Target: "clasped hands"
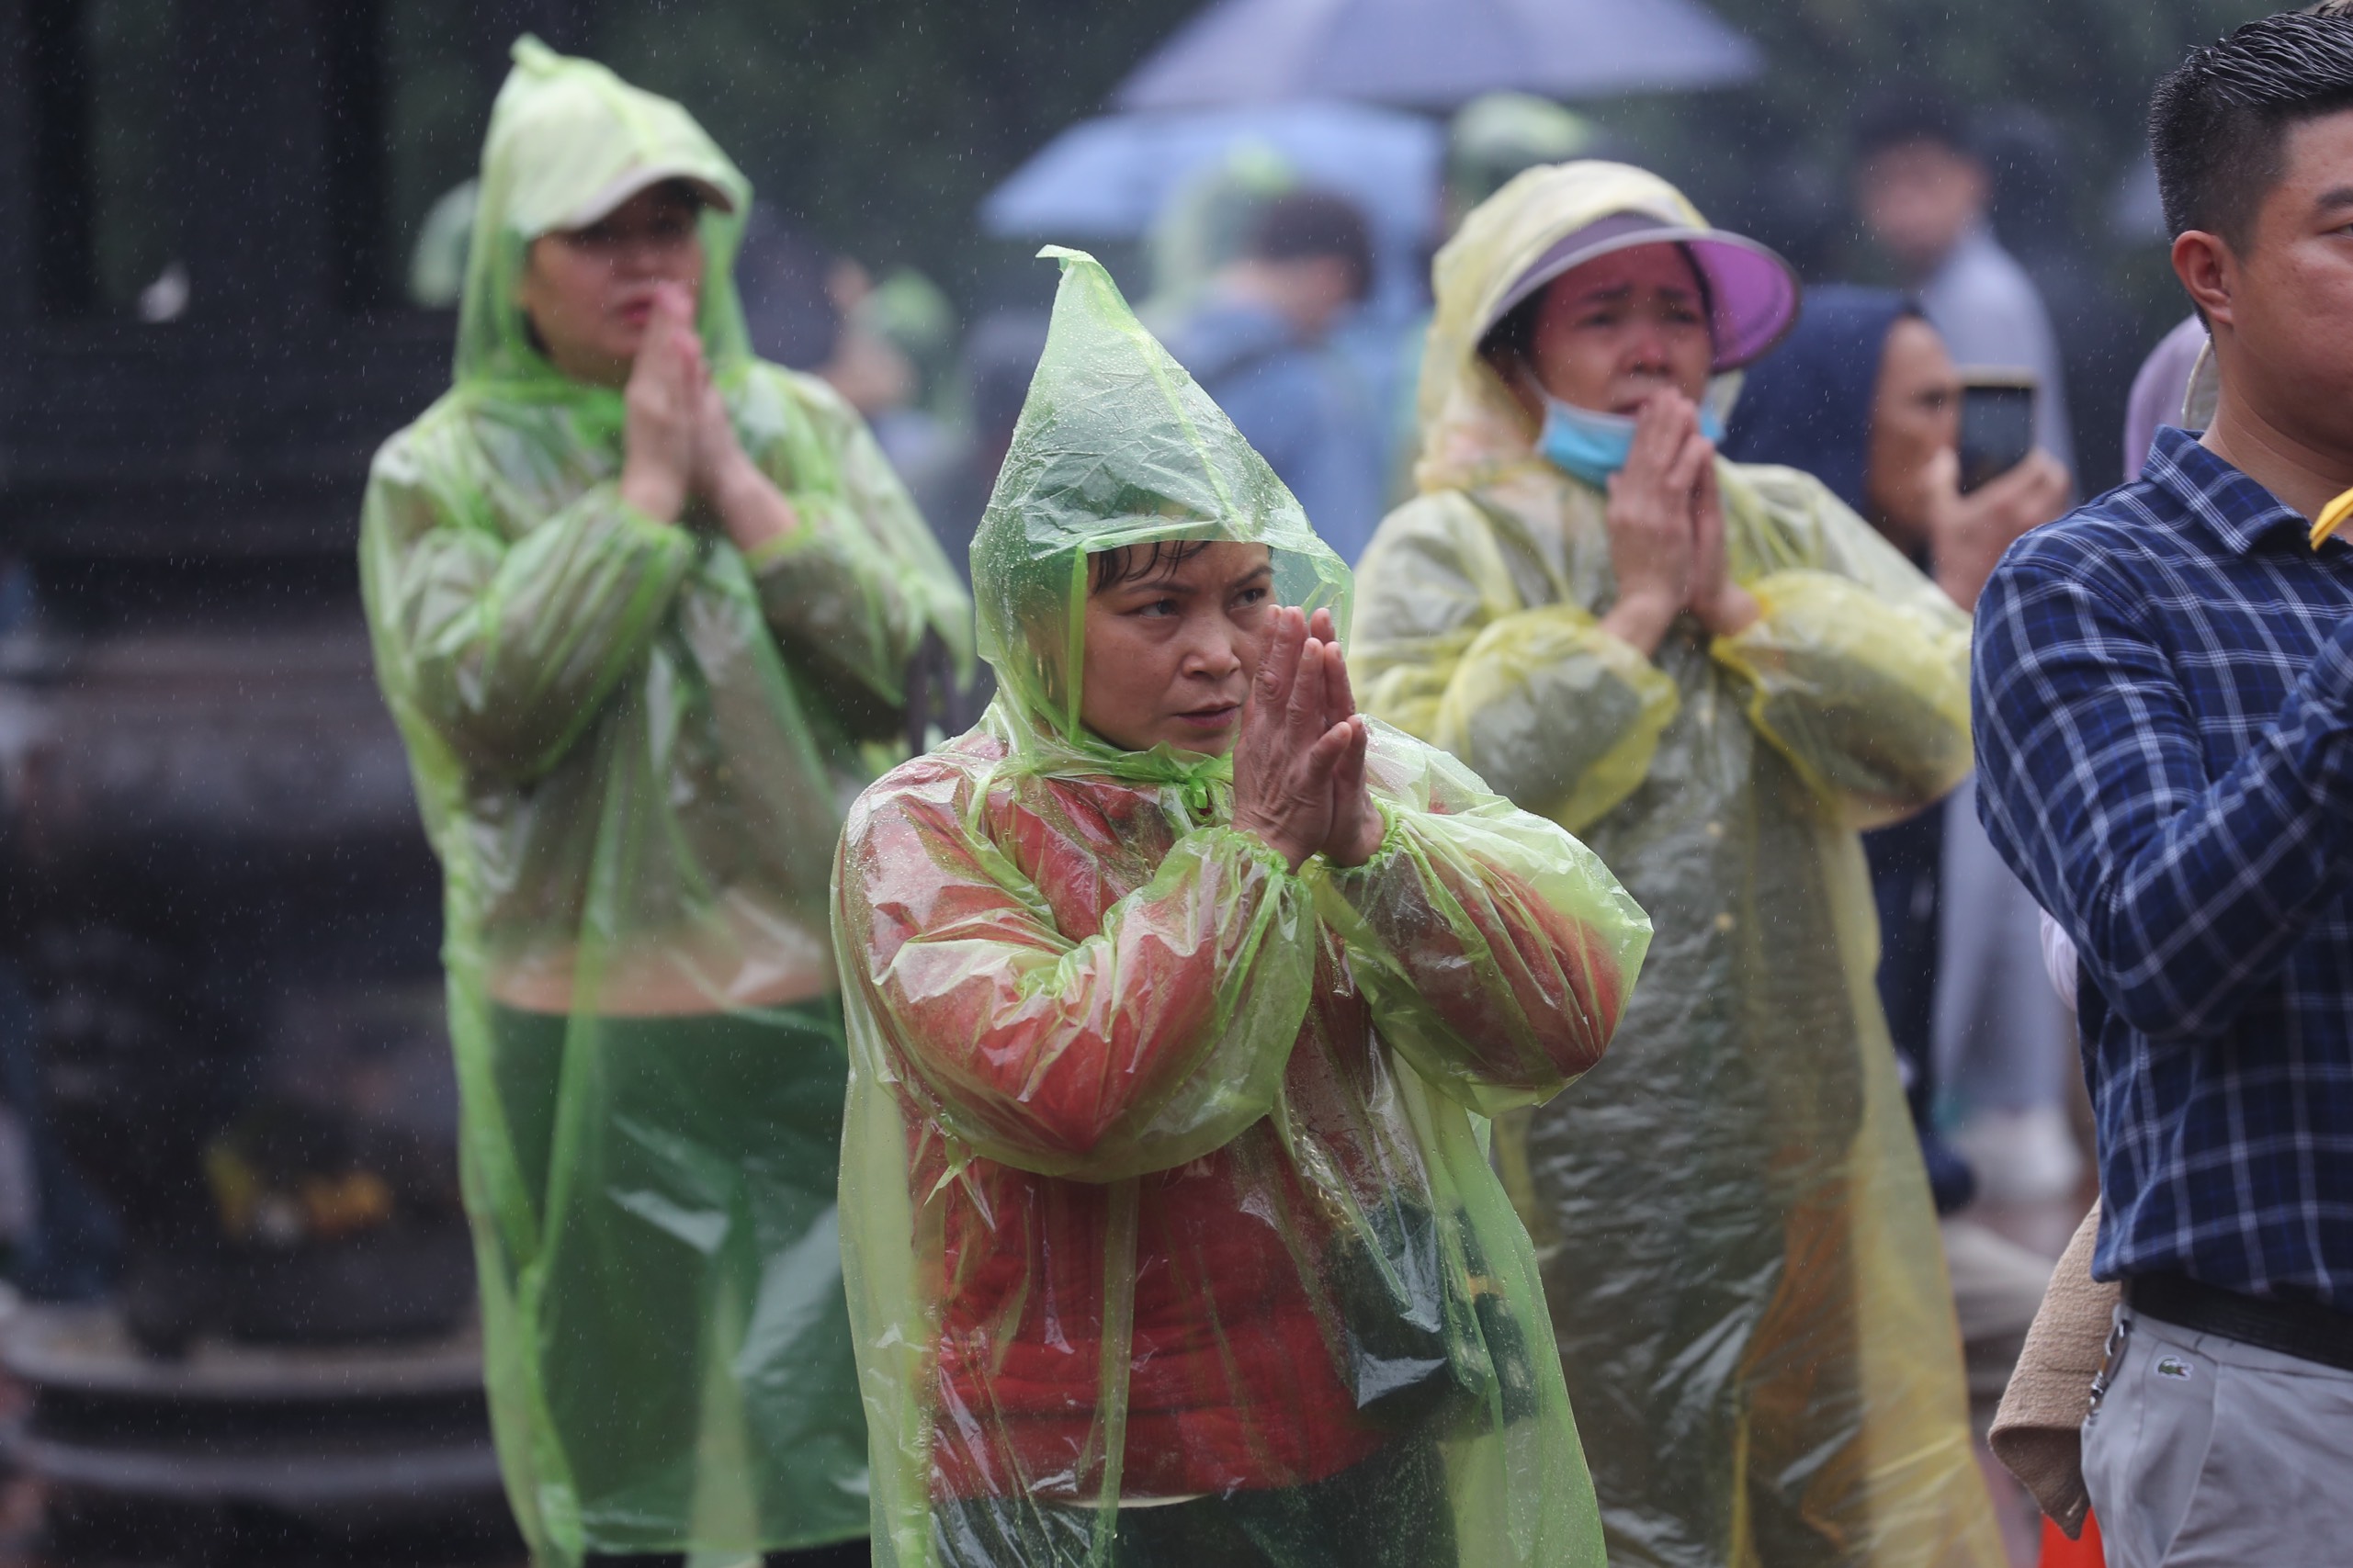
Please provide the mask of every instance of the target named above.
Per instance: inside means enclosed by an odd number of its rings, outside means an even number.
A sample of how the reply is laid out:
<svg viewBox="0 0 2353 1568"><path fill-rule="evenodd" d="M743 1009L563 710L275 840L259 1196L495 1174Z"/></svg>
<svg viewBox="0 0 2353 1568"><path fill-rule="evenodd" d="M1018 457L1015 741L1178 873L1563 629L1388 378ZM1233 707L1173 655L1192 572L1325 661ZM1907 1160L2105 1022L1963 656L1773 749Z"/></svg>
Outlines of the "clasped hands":
<svg viewBox="0 0 2353 1568"><path fill-rule="evenodd" d="M1234 752L1234 828L1259 837L1295 870L1317 852L1341 866L1361 866L1378 851L1386 828L1365 784L1370 729L1357 709L1329 610L1316 610L1311 619L1295 607L1273 609L1274 625L1245 705Z"/></svg>
<svg viewBox="0 0 2353 1568"><path fill-rule="evenodd" d="M1677 615L1687 609L1714 636L1733 637L1755 622L1760 612L1753 597L1729 577L1714 443L1700 430L1697 406L1680 392L1661 389L1641 405L1628 461L1610 480L1605 516L1619 598L1601 626L1650 656Z"/></svg>
<svg viewBox="0 0 2353 1568"><path fill-rule="evenodd" d="M798 525L789 502L742 450L720 392L714 383L694 321L694 304L686 289L667 282L657 287L655 300L625 389L625 458L617 487L624 500L658 522L675 523L692 496L707 502L736 543L748 551Z"/></svg>

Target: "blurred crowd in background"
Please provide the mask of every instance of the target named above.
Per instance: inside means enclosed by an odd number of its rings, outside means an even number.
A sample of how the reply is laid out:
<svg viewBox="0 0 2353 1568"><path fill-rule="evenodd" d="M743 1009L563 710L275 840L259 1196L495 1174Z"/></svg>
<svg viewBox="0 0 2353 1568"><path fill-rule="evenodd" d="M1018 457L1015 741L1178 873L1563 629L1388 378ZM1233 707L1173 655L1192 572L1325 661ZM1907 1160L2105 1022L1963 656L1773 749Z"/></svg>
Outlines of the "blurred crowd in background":
<svg viewBox="0 0 2353 1568"><path fill-rule="evenodd" d="M1261 48L1286 6L1230 4L1188 22L1190 0L1130 6L898 7L888 18L727 2L690 7L566 6L550 33L695 106L741 158L759 195L737 271L759 355L823 378L864 415L953 561L963 563L1045 340L1051 273L1030 259L1040 242L1080 243L1103 256L1158 333L1296 493L1341 556L1354 562L1384 513L1411 491L1420 344L1429 319L1431 259L1465 213L1525 168L1582 157L1629 161L1675 178L1714 220L1773 245L1808 284L1892 287L1924 310L1961 366L2027 368L2043 387L2037 436L2083 497L2119 482L2139 462L2126 418L2134 369L2182 316L2139 123L2149 81L2189 43L2261 9L2205 0L2073 14L2064 28L2025 5L1938 17L1895 5L1602 6L1622 43L1577 63L1590 90L1478 91L1479 67L1395 93L1252 77L1306 67ZM2075 1195L2084 1174L2068 1022L2034 968L2030 918L2019 911L2000 951L1945 953L1940 994L1889 995L1899 1042L1937 1092L1921 1111L1947 1197L2029 1205ZM458 300L474 208L470 167L492 85L477 37L532 16L481 17L447 0L398 0L383 8L390 94L381 310L449 311ZM92 10L96 305L131 319L168 322L187 309L189 282L136 198L166 167L150 88L166 59L160 8L146 0L104 0ZM81 1213L58 1171L45 1224L89 1230L82 1242L28 1237L37 1291L72 1295L94 1288L105 1223ZM1987 859L1965 795L1946 816L1964 843L1919 852L1968 859L1997 899L2023 897ZM1953 921L1927 898L1913 913L1923 953ZM1411 63L1415 39L1352 39ZM1757 374L1826 352L1796 341ZM1891 947L1902 949L1905 908L1883 902Z"/></svg>

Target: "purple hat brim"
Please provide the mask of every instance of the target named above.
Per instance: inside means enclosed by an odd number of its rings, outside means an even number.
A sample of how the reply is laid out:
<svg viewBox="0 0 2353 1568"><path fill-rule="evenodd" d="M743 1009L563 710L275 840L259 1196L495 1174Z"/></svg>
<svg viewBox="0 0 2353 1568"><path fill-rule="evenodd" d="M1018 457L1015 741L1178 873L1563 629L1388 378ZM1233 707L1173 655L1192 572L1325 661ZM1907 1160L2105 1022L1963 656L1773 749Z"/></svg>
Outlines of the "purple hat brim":
<svg viewBox="0 0 2353 1568"><path fill-rule="evenodd" d="M1664 223L1644 213L1621 213L1597 220L1561 240L1522 275L1489 315L1488 331L1515 307L1573 269L1608 254L1652 244L1679 244L1703 274L1710 295L1712 333L1715 350L1712 371L1720 374L1749 366L1775 346L1794 326L1801 308L1802 289L1792 267L1772 250L1746 237L1706 228Z"/></svg>

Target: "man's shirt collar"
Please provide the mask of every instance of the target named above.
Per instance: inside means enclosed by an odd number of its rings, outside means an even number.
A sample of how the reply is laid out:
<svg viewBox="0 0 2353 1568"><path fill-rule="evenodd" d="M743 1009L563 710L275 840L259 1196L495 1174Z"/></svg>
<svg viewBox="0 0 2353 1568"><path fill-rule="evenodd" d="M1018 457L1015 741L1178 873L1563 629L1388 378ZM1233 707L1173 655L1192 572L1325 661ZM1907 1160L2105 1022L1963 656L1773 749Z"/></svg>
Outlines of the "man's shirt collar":
<svg viewBox="0 0 2353 1568"><path fill-rule="evenodd" d="M2233 554L2244 557L2268 536L2291 525L2300 539L2310 528L2310 521L2277 499L2268 490L2202 446L2194 434L2174 427L2160 427L2142 472L2142 480L2166 494L2181 511L2209 527Z"/></svg>

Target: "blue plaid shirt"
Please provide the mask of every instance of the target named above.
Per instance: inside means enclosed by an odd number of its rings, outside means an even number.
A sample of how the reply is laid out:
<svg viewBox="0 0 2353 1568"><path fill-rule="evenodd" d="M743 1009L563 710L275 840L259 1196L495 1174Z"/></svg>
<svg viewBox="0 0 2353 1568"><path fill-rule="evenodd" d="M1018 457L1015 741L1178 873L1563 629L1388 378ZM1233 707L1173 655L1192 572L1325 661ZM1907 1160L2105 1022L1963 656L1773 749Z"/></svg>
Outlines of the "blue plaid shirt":
<svg viewBox="0 0 2353 1568"><path fill-rule="evenodd" d="M1976 612L1974 699L1980 812L1996 847L2076 942L2082 967L2079 1015L2098 1124L2104 1211L2094 1270L2101 1279L2168 1270L2254 1296L2306 1297L2353 1312L2353 547L2337 539L2313 552L2306 521L2181 431L2161 431L2141 478L2019 541L1997 570Z"/></svg>

